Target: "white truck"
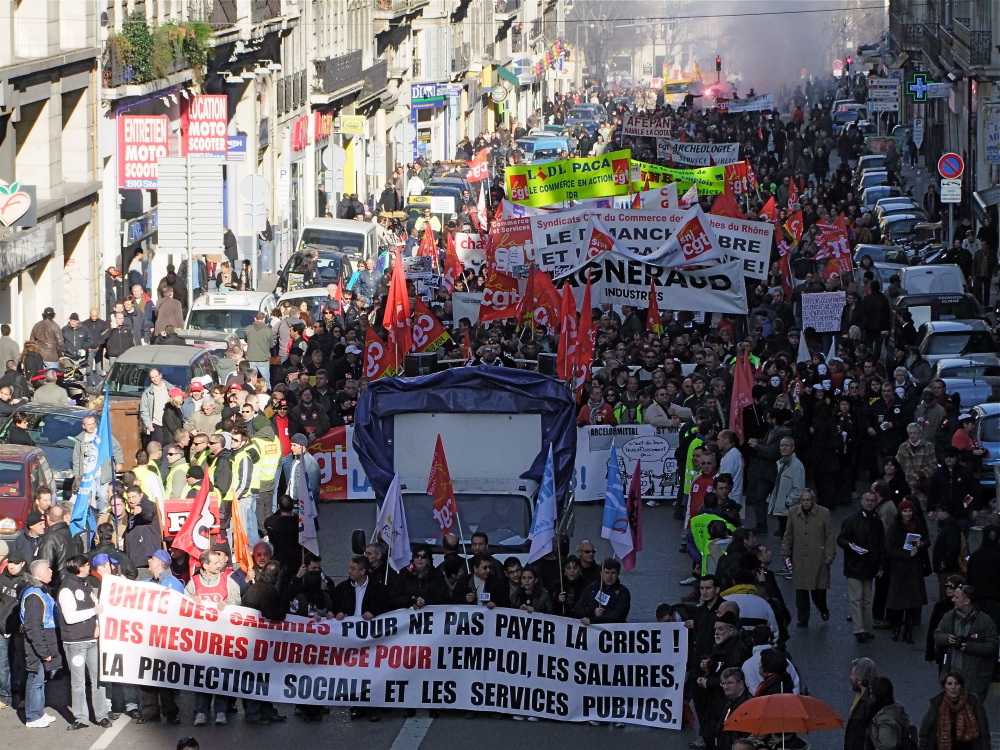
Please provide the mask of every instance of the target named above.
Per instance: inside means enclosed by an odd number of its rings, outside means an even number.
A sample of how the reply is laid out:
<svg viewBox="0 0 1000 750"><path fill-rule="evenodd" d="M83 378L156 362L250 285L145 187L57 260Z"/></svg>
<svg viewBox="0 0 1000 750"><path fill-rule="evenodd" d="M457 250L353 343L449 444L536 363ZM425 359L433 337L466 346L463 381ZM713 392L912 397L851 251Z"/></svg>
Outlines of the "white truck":
<svg viewBox="0 0 1000 750"><path fill-rule="evenodd" d="M564 531L570 522L570 489L576 448L575 405L571 394L555 379L536 372L484 366L453 369L415 378L384 378L370 383L358 404L355 415L354 443L362 466L381 503L395 473L399 475L411 543L426 542L440 551L441 528L433 516L433 498L427 494L428 480L438 434L441 438L457 505L463 540L468 544L474 531L487 533L491 552L502 560L510 554L525 559L530 546L528 538L536 498L550 443L553 447L557 499ZM354 545L363 547L363 534Z"/></svg>

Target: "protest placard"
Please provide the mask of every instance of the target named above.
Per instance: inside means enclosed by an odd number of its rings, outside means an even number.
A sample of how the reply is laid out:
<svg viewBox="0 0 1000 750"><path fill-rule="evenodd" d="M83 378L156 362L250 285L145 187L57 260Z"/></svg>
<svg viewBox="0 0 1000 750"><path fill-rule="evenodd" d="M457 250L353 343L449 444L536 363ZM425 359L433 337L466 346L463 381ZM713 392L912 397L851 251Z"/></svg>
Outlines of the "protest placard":
<svg viewBox="0 0 1000 750"><path fill-rule="evenodd" d="M700 166L709 166L733 164L739 161L739 143L706 143L670 140L669 138L657 138L657 158L665 160L671 159L678 163Z"/></svg>
<svg viewBox="0 0 1000 750"><path fill-rule="evenodd" d="M372 619L317 620L290 615L284 622L270 622L253 609L231 606L221 610L160 586L108 576L101 590L101 680L107 682L185 690L263 701L312 705L446 709L501 712L562 721L613 721L653 727L680 729L688 633L681 624L654 623L584 626L576 620L508 609L466 606L439 606L394 611Z"/></svg>
<svg viewBox="0 0 1000 750"><path fill-rule="evenodd" d="M674 453L679 443L679 427L657 428L651 425L631 425L609 426L593 425L578 428L578 433L574 483L574 502L603 502L606 487L612 441L616 445L622 484L628 486L637 463L641 460L642 498L663 500L676 498L680 478Z"/></svg>
<svg viewBox="0 0 1000 750"><path fill-rule="evenodd" d="M813 293L802 294L802 328L812 327L816 332L828 332L839 331L841 327L841 316L845 303L845 291Z"/></svg>

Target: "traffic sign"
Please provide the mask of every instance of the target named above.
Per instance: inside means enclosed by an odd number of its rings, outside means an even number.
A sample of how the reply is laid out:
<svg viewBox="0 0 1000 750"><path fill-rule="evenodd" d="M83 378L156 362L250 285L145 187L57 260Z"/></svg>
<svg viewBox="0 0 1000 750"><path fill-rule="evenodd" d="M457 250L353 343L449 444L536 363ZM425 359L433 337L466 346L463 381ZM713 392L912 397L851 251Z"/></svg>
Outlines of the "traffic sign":
<svg viewBox="0 0 1000 750"><path fill-rule="evenodd" d="M924 118L915 118L912 122L912 139L915 146L919 149L923 143L924 135Z"/></svg>
<svg viewBox="0 0 1000 750"><path fill-rule="evenodd" d="M942 203L952 204L961 202L962 186L962 181L959 179L942 179L940 183L940 199Z"/></svg>
<svg viewBox="0 0 1000 750"><path fill-rule="evenodd" d="M872 77L867 80L867 86L870 90L879 89L889 89L898 90L899 81L893 78L888 78Z"/></svg>
<svg viewBox="0 0 1000 750"><path fill-rule="evenodd" d="M842 70L843 66L843 61L838 59L833 61L833 65L832 66L834 71L838 71Z"/></svg>
<svg viewBox="0 0 1000 750"><path fill-rule="evenodd" d="M938 166L938 171L942 178L949 179L956 179L960 177L964 171L964 162L961 156L955 153L946 153L939 159Z"/></svg>

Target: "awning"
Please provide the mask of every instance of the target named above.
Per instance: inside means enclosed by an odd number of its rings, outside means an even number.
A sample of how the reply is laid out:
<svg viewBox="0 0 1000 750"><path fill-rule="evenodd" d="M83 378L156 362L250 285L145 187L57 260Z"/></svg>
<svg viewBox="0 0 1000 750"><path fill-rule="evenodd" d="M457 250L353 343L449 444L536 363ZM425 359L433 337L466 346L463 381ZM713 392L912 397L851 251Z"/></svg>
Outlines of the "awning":
<svg viewBox="0 0 1000 750"><path fill-rule="evenodd" d="M504 80L514 86L519 86L520 84L518 77L503 65L497 65L497 75Z"/></svg>

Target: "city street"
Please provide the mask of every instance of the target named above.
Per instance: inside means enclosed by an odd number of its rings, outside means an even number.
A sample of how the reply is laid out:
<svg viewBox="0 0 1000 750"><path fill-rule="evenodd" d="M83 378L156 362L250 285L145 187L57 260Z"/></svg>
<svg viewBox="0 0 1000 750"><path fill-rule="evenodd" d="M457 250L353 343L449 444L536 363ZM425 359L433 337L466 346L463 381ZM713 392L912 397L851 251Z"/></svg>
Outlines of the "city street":
<svg viewBox="0 0 1000 750"><path fill-rule="evenodd" d="M585 746L593 742L615 742L620 735L632 750L685 747L697 734L690 730L681 733L630 726L623 729L556 722L527 723L483 714L468 720L459 712L431 720L424 711L406 720L401 711L385 712L380 723L348 719L347 709L333 708L320 725L305 724L292 714L293 706L279 706L288 723L252 728L239 719L224 727L192 727L192 696L186 695L182 699L182 726L153 725L139 726L122 716L110 730L93 727L67 734L65 716L45 730L27 730L11 711L0 712L0 735L15 739L20 750L49 750L58 742L61 750L169 750L181 736L197 736L203 749L249 747L257 743L287 747L313 746L318 736L331 738L324 746L365 747L371 750L423 750L473 744L481 750L527 750L557 742L566 746ZM788 650L811 695L828 702L845 718L853 698L847 678L851 660L863 655L874 659L881 672L892 678L898 698L915 724L923 717L928 699L939 691L934 669L923 660L924 629L917 630L915 645L891 642L888 631L879 631L873 644L857 645L847 615L846 593L839 558L834 562L833 587L830 593L831 619L826 624L813 616L809 630L793 628ZM651 621L656 604L677 601L687 591L676 582L687 575L688 558L677 553L679 522L672 519L672 507L644 509L644 545L635 570L621 577L632 593L631 622ZM370 534L376 510L373 503L324 504L320 509L323 569L338 582L344 579L352 529L363 528ZM573 551L581 538L595 540L600 553L600 504L577 508L577 533L570 546ZM816 750L834 750L842 747L842 732L826 731L807 737ZM51 685L49 694L63 705L68 697L68 679L64 678ZM789 582L779 577L786 602L793 603L794 593ZM986 711L994 718L1000 699L991 695ZM771 536L762 539L777 553L778 540ZM1000 748L1000 732L993 726L993 748ZM835 518L837 526L845 513L842 509Z"/></svg>

